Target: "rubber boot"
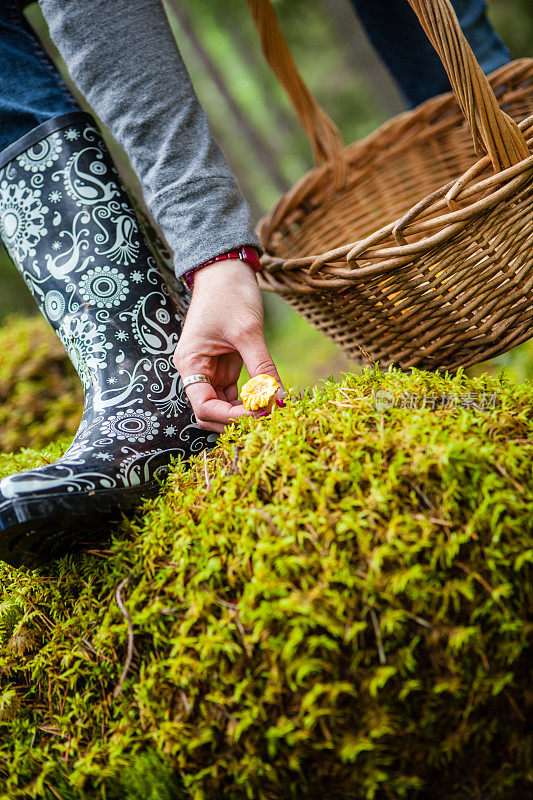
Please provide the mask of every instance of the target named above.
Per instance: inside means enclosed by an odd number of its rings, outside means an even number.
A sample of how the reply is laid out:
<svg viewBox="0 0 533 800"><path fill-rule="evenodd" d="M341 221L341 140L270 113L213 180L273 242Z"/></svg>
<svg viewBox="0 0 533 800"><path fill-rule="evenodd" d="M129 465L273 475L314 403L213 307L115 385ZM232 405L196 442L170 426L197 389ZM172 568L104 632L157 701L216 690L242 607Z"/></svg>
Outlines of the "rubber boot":
<svg viewBox="0 0 533 800"><path fill-rule="evenodd" d="M86 391L82 421L70 447L58 462L7 477L0 482L0 558L11 564L34 563L70 552L80 540L91 541L105 533L111 523L136 507L143 498L156 494L172 461L187 458L216 442L216 436L199 429L171 358L180 335L182 319L141 233L129 199L91 116L76 111L45 122L0 154L0 236L43 313L64 344Z"/></svg>

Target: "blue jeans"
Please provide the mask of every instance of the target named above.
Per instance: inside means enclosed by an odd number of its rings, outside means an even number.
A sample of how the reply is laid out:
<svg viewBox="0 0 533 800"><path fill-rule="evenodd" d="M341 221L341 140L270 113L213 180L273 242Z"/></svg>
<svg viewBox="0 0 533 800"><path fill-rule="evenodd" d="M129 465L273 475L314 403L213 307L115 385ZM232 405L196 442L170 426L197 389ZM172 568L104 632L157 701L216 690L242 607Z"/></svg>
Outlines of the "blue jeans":
<svg viewBox="0 0 533 800"><path fill-rule="evenodd" d="M19 7L17 0L1 0L0 5L0 151L46 120L67 112L78 109L78 105L27 23Z"/></svg>
<svg viewBox="0 0 533 800"><path fill-rule="evenodd" d="M429 98L451 90L450 83L440 60L424 32L414 12L406 0L351 0L370 40L394 78L408 107L414 107ZM486 0L452 0L452 4L459 20L461 27L486 75L510 61L509 50L494 30L487 16Z"/></svg>
<svg viewBox="0 0 533 800"><path fill-rule="evenodd" d="M56 116L77 109L78 105L23 17L20 7L24 3L19 0L0 0L0 151L41 123ZM430 97L449 90L448 79L435 52L425 36L407 0L351 0L372 42L397 82L408 105L413 106ZM453 0L453 4L465 32L484 71L489 72L509 61L509 52L494 31L487 18L485 0Z"/></svg>

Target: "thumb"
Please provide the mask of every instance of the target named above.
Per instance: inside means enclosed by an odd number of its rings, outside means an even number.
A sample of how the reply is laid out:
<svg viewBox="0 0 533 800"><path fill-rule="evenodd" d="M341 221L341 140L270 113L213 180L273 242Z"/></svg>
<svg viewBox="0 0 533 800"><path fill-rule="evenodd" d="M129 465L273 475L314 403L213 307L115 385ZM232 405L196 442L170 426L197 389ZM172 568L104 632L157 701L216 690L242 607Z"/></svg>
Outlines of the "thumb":
<svg viewBox="0 0 533 800"><path fill-rule="evenodd" d="M240 347L240 354L251 378L261 374L266 374L275 378L281 387L278 396L281 399L286 396L281 379L264 339L261 335L252 341L248 341Z"/></svg>

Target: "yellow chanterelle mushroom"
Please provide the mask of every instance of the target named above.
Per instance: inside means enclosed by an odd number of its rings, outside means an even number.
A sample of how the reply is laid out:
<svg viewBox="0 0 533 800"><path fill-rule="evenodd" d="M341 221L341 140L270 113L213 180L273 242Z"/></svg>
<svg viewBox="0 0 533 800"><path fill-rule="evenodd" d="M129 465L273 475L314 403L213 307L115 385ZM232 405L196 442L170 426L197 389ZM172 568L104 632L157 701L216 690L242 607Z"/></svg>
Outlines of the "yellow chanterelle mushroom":
<svg viewBox="0 0 533 800"><path fill-rule="evenodd" d="M257 411L261 410L270 411L274 405L276 392L280 389L280 385L276 379L271 376L264 374L260 374L249 380L241 389L241 397L244 407L249 411Z"/></svg>

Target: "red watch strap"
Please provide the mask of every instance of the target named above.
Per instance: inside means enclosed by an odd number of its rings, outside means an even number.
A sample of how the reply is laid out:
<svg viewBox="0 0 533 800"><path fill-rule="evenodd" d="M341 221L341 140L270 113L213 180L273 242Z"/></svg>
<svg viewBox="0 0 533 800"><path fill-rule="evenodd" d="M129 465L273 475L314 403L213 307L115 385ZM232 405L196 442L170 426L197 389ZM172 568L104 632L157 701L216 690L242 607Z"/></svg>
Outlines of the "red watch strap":
<svg viewBox="0 0 533 800"><path fill-rule="evenodd" d="M261 271L261 265L259 255L256 248L251 246L244 246L239 249L228 251L207 260L184 274L183 278L188 288L192 291L194 283L194 275L201 269L218 261L236 259L246 262L256 272Z"/></svg>

